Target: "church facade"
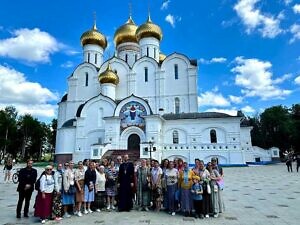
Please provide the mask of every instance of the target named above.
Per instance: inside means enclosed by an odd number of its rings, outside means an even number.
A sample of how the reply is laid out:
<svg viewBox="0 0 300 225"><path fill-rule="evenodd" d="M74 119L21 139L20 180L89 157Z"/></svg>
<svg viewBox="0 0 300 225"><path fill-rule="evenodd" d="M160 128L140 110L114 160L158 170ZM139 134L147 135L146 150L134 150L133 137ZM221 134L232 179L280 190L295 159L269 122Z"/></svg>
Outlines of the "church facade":
<svg viewBox="0 0 300 225"><path fill-rule="evenodd" d="M137 153L140 158L154 158L160 160L164 158L174 159L180 157L192 164L196 157L202 159L206 162L212 157L217 157L222 164L242 164L255 161L268 161L280 154L274 150L264 150L252 147L250 134L251 128L243 123L243 116L240 112L235 116L213 112L198 112L197 91L197 83L198 73L196 60L189 59L185 54L173 53L166 56L160 50L160 44L163 35L160 27L151 21L150 15L144 24L137 26L130 16L126 23L117 29L114 36L116 54L104 62L103 56L107 43L105 36L98 30L95 23L92 29L83 33L80 40L83 48L83 61L67 79L68 89L66 94L59 103L57 136L55 153L57 161L73 160L78 161L85 158L94 159L99 159L109 151L129 150Z"/></svg>

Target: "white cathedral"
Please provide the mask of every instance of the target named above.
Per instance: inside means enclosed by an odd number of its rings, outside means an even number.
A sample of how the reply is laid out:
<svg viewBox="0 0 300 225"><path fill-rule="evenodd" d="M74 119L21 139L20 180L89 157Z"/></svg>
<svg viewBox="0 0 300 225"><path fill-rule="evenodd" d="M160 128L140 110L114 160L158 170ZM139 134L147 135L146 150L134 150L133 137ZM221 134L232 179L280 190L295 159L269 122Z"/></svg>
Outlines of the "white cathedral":
<svg viewBox="0 0 300 225"><path fill-rule="evenodd" d="M206 163L212 157L217 157L220 164L245 164L246 162L269 161L273 158L279 157L279 152L275 149L265 150L252 146L250 133L251 128L243 123L243 116L240 112L235 116L214 112L198 112L197 89L198 70L196 60L189 59L186 55L175 52L166 56L160 51L160 44L163 35L160 27L151 21L150 15L144 24L137 26L130 16L126 23L118 28L114 34L115 50L115 55L107 60L103 61L103 56L107 43L106 37L97 29L95 23L92 29L83 33L80 39L83 50L83 62L75 68L74 72L67 78L68 90L59 103L56 147L55 151L56 161L62 162L67 160L100 159L104 156L128 152L134 153L137 158L154 158L160 160L166 158L171 159L182 158L192 164L195 158L203 159Z"/></svg>

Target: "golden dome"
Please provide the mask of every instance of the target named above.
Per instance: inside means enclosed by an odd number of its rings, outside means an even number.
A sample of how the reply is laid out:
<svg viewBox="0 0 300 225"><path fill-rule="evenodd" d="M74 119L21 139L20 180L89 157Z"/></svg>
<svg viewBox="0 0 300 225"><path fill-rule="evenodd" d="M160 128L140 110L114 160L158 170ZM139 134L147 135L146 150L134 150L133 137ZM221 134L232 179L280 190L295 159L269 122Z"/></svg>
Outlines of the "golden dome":
<svg viewBox="0 0 300 225"><path fill-rule="evenodd" d="M160 41L161 40L163 35L160 27L152 22L150 16L151 15L149 15L146 23L145 23L138 27L138 28L136 32L136 36L138 41L143 38L146 37L152 37L156 38Z"/></svg>
<svg viewBox="0 0 300 225"><path fill-rule="evenodd" d="M100 83L102 84L107 83L112 83L116 85L119 83L119 79L118 75L114 72L112 70L110 64L108 64L108 66L106 70L100 74L98 78Z"/></svg>
<svg viewBox="0 0 300 225"><path fill-rule="evenodd" d="M165 54L161 53L159 55L159 62L161 62L165 60L166 56Z"/></svg>
<svg viewBox="0 0 300 225"><path fill-rule="evenodd" d="M81 45L83 46L87 44L93 44L101 46L104 50L107 46L107 41L105 36L97 30L96 24L95 24L92 29L87 31L83 33L80 39L81 41Z"/></svg>
<svg viewBox="0 0 300 225"><path fill-rule="evenodd" d="M137 43L136 34L137 27L131 17L132 16L130 16L126 23L118 28L115 33L114 38L115 45L117 46L120 44L127 42L132 42Z"/></svg>

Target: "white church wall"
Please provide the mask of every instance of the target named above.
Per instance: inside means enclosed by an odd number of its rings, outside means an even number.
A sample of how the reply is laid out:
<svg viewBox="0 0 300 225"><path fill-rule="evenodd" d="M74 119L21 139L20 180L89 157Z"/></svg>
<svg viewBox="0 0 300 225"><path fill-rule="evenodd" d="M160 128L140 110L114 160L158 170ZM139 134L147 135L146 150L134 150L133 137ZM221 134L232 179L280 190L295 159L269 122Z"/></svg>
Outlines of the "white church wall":
<svg viewBox="0 0 300 225"><path fill-rule="evenodd" d="M165 81L164 79L165 85L165 91L164 95L167 96L177 96L186 95L188 92L188 78L187 73L188 65L186 61L179 57L171 57L169 60L168 56L163 63L162 68L165 72L164 77L165 75ZM175 79L175 65L177 65L178 71L178 79Z"/></svg>
<svg viewBox="0 0 300 225"><path fill-rule="evenodd" d="M100 85L97 78L98 78L98 74L95 66L89 63L84 63L77 67L73 74L72 81L74 78L75 85L76 86L74 86L70 84L69 87L71 89L76 89L74 90L70 90L74 95L71 94L69 98L70 101L85 101L98 94L100 90Z"/></svg>
<svg viewBox="0 0 300 225"><path fill-rule="evenodd" d="M66 115L67 103L65 102L61 102L57 105L59 105L58 110L57 125L58 128L60 128L66 120Z"/></svg>
<svg viewBox="0 0 300 225"><path fill-rule="evenodd" d="M73 153L75 149L76 135L76 131L75 127L72 127L68 128L61 128L57 130L57 139L55 153L58 154L71 154Z"/></svg>

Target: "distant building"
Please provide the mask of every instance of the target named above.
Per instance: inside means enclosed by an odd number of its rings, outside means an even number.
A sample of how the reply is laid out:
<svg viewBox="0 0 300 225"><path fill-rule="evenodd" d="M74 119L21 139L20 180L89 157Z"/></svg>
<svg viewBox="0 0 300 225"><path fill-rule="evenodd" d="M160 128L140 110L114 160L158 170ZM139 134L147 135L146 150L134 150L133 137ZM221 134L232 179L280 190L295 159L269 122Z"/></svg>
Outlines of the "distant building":
<svg viewBox="0 0 300 225"><path fill-rule="evenodd" d="M250 127L241 123L244 115L231 116L223 113L209 112L198 112L197 91L197 62L180 53L173 53L167 56L160 51L160 44L163 35L160 27L151 21L150 16L144 24L137 26L130 16L126 23L117 29L114 36L116 55L103 62L103 54L107 45L106 37L95 26L81 35L81 41L83 52L83 61L67 79L68 85L67 94L59 101L57 140L56 145L56 160L61 161L72 159L76 161L86 158L99 159L105 154L116 154L127 151L135 154L136 157L147 158L151 156L159 160L166 158L172 159L179 157L192 163L196 157L208 161L212 157L218 157L220 164L244 164L248 161L269 161L273 156L274 151L267 151L253 148L251 142Z"/></svg>

